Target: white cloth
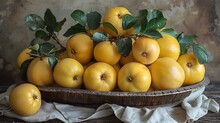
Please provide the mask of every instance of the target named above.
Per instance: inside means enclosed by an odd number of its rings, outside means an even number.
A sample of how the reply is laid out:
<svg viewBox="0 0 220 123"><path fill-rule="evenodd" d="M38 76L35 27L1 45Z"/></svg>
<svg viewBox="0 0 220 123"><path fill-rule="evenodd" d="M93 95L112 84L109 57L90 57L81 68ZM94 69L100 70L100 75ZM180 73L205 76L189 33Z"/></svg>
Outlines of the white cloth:
<svg viewBox="0 0 220 123"><path fill-rule="evenodd" d="M141 123L145 122L154 123L171 123L188 122L192 122L197 120L205 115L210 111L215 112L215 113L219 112L219 104L215 100L207 98L206 96L202 94L205 88L202 88L196 91L192 92L189 96L185 98L179 107L159 107L155 109L142 108L128 107L129 106L124 107L119 105L113 104L104 104L97 108L97 109L81 107L71 105L55 103L48 103L43 100L40 110L35 115L27 117L22 117L17 115L10 109L9 102L9 95L11 91L15 85L9 87L5 93L0 94L0 111L1 115L8 117L17 118L29 122L40 122L45 121L56 118L64 122L70 123L75 122L79 122L94 119L106 117L114 114L117 118L124 122L131 123L137 123L135 122Z"/></svg>

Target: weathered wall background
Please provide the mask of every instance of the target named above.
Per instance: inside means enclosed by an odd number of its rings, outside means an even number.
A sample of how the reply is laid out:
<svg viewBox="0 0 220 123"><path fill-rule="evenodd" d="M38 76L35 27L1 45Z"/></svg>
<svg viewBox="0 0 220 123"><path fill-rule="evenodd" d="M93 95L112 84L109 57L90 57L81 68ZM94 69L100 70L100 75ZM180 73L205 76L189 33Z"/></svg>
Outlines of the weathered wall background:
<svg viewBox="0 0 220 123"><path fill-rule="evenodd" d="M16 58L19 52L23 49L28 46L30 42L33 37L33 33L28 30L24 23L24 17L28 14L32 13L37 14L43 16L46 8L50 8L55 14L59 20L65 17L67 18L67 22L64 26L63 30L66 30L68 27L74 24L73 20L70 18L70 14L73 10L78 9L89 12L89 11L93 10L99 11L102 15L109 7L122 6L128 8L131 13L136 14L139 9L159 9L163 11L166 18L168 18L168 23L167 27L171 27L177 30L178 33L183 32L187 34L194 34L198 36L197 42L201 44L208 50L212 60L206 67L207 68L206 75L210 78L212 82L220 82L220 78L219 74L220 70L220 45L220 0L152 0L126 0L122 1L114 0L54 0L47 1L43 0L1 0L0 3L0 84L8 85L14 82L19 80L18 74L18 70L16 66ZM64 40L62 43L65 43L65 38L60 35L59 39ZM61 32L62 35L64 31Z"/></svg>

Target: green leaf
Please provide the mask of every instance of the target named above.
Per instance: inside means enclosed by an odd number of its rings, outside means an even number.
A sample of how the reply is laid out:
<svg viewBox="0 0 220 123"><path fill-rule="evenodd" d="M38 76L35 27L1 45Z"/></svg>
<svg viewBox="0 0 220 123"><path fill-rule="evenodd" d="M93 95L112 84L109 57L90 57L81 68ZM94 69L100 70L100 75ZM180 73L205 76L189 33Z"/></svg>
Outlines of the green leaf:
<svg viewBox="0 0 220 123"><path fill-rule="evenodd" d="M124 39L120 39L117 44L118 45L118 49L119 53L123 56L128 56L132 49L132 39L130 38L126 38Z"/></svg>
<svg viewBox="0 0 220 123"><path fill-rule="evenodd" d="M100 32L97 32L92 35L92 40L96 42L100 42L103 41L108 40L108 37L104 34Z"/></svg>
<svg viewBox="0 0 220 123"><path fill-rule="evenodd" d="M78 23L82 26L86 26L87 24L86 20L87 20L84 12L80 10L76 10L72 12L71 17Z"/></svg>
<svg viewBox="0 0 220 123"><path fill-rule="evenodd" d="M95 11L93 12L87 13L86 16L89 29L94 30L98 28L99 28L101 20L101 14Z"/></svg>
<svg viewBox="0 0 220 123"><path fill-rule="evenodd" d="M182 33L178 35L177 38L178 42L182 44L192 45L193 44L193 40L195 40L197 36L195 35L188 35L190 36L183 34L185 33Z"/></svg>
<svg viewBox="0 0 220 123"><path fill-rule="evenodd" d="M209 62L209 57L206 51L201 45L197 44L194 44L192 45L193 49L193 54L197 57L200 64L204 64Z"/></svg>
<svg viewBox="0 0 220 123"><path fill-rule="evenodd" d="M151 20L147 23L147 28L145 29L150 30L154 30L163 28L166 24L167 23L167 19L165 18L160 18L162 17L158 18L155 18Z"/></svg>
<svg viewBox="0 0 220 123"><path fill-rule="evenodd" d="M56 18L53 14L50 9L47 9L44 15L44 19L45 25L50 27L54 30L56 26L57 20L56 22Z"/></svg>
<svg viewBox="0 0 220 123"><path fill-rule="evenodd" d="M146 32L142 35L156 39L162 38L162 35L156 30L150 30Z"/></svg>
<svg viewBox="0 0 220 123"><path fill-rule="evenodd" d="M107 22L103 22L102 24L103 26L108 28L112 30L113 31L118 35L118 31L117 30L111 23Z"/></svg>
<svg viewBox="0 0 220 123"><path fill-rule="evenodd" d="M49 55L50 51L54 48L55 48L55 45L48 42L45 42L40 44L39 53L43 55L47 55L45 56Z"/></svg>
<svg viewBox="0 0 220 123"><path fill-rule="evenodd" d="M56 65L58 62L55 56L50 56L49 58L48 56L48 61L51 68L53 70Z"/></svg>
<svg viewBox="0 0 220 123"><path fill-rule="evenodd" d="M59 32L62 28L62 27L66 21L66 18L65 18L61 21L56 23L55 29L53 29L57 32Z"/></svg>
<svg viewBox="0 0 220 123"><path fill-rule="evenodd" d="M191 46L191 45L184 44L180 44L180 55L184 55L184 54L188 53L188 51Z"/></svg>
<svg viewBox="0 0 220 123"><path fill-rule="evenodd" d="M24 61L21 66L20 69L19 75L20 74L22 79L25 81L27 80L27 70L29 65L33 59L29 59L25 61Z"/></svg>
<svg viewBox="0 0 220 123"><path fill-rule="evenodd" d="M81 26L83 25L77 24L75 25L70 27L63 35L63 36L68 37L74 34L79 33L86 33L87 32L85 28L86 27Z"/></svg>
<svg viewBox="0 0 220 123"><path fill-rule="evenodd" d="M136 22L138 23L135 23L134 28L134 32L135 34L139 34L141 31L141 27L140 22Z"/></svg>
<svg viewBox="0 0 220 123"><path fill-rule="evenodd" d="M136 26L135 24L136 27L134 28L140 29L139 32L137 32L137 34L140 33L145 33L147 26L148 20L147 22L147 17L148 13L147 9L143 9L145 10L140 10L139 13L138 17L139 19L139 24L138 22ZM139 30L135 30L137 31Z"/></svg>
<svg viewBox="0 0 220 123"><path fill-rule="evenodd" d="M129 14L127 14L123 16L122 22L122 26L124 30L126 30L134 26L134 25L138 20L138 19Z"/></svg>
<svg viewBox="0 0 220 123"><path fill-rule="evenodd" d="M149 21L155 18L164 18L163 13L161 11L153 9L154 10L148 10L147 20Z"/></svg>
<svg viewBox="0 0 220 123"><path fill-rule="evenodd" d="M172 36L176 38L177 38L177 34L178 35L176 31L175 30L171 28L166 28L168 29L164 29L160 32L163 34L167 34Z"/></svg>
<svg viewBox="0 0 220 123"><path fill-rule="evenodd" d="M41 46L37 43L28 47L32 50L38 51L40 47Z"/></svg>
<svg viewBox="0 0 220 123"><path fill-rule="evenodd" d="M35 33L35 38L38 39L44 39L44 37L48 36L46 32L42 30L37 30Z"/></svg>
<svg viewBox="0 0 220 123"><path fill-rule="evenodd" d="M39 16L35 14L29 14L31 15L27 15L25 18L25 23L29 28L31 31L35 31L41 28L44 29L45 25L43 19Z"/></svg>

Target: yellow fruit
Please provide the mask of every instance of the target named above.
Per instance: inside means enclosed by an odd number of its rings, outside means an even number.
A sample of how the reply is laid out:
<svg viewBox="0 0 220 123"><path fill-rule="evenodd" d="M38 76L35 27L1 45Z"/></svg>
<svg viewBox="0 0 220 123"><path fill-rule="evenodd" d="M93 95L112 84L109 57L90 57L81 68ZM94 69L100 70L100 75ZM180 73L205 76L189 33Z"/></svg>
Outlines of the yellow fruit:
<svg viewBox="0 0 220 123"><path fill-rule="evenodd" d="M138 38L134 43L132 47L132 51L134 59L143 64L148 65L152 63L159 57L160 49L158 44L157 41L151 38L145 37L140 37L142 38Z"/></svg>
<svg viewBox="0 0 220 123"><path fill-rule="evenodd" d="M55 82L59 85L63 87L74 88L80 88L83 82L82 83L83 77L84 69L82 65L77 61L74 59L70 58L66 58L62 60L55 66L53 74Z"/></svg>
<svg viewBox="0 0 220 123"><path fill-rule="evenodd" d="M67 51L68 56L75 59L81 63L81 64L85 64L90 62L93 56L93 42L89 36L85 34L81 33L79 34L77 34L73 36L68 40L66 45Z"/></svg>
<svg viewBox="0 0 220 123"><path fill-rule="evenodd" d="M53 77L52 70L50 66L48 61L48 57L45 57L41 58L36 58L32 61L28 67L27 74L28 81L33 84L40 86L44 86L52 84L54 82Z"/></svg>
<svg viewBox="0 0 220 123"><path fill-rule="evenodd" d="M23 116L29 116L33 115L38 112L39 108L40 110L41 102L41 96L40 92L37 87L31 84L29 84L25 83L27 84L22 84L18 86L13 89L9 96L9 103L14 112L18 115Z"/></svg>
<svg viewBox="0 0 220 123"><path fill-rule="evenodd" d="M122 25L122 20L123 16L127 14L131 14L126 8L122 7L114 7L116 8L112 8L108 9L104 15L103 20L103 22L108 22L112 24L116 29L118 32L118 34L119 36L124 35L127 31L128 30L123 30ZM115 37L116 36L118 35L115 32L108 28L104 26L103 25L103 30L109 34L110 35Z"/></svg>
<svg viewBox="0 0 220 123"><path fill-rule="evenodd" d="M167 34L162 34L163 38L158 39L157 41L160 47L160 53L159 58L165 57L169 57L175 59L173 60L177 60L180 54L180 46L176 38L174 38L174 37Z"/></svg>
<svg viewBox="0 0 220 123"><path fill-rule="evenodd" d="M151 63L150 70L152 78L152 84L154 88L160 90L175 89L181 87L184 81L185 77L184 71L182 67L173 59L168 57L158 58L152 65Z"/></svg>
<svg viewBox="0 0 220 123"><path fill-rule="evenodd" d="M26 54L31 52L31 49L27 48L25 49L21 52L19 54L17 58L17 66L20 68L23 62L27 60L32 58L32 56L31 58L29 54Z"/></svg>
<svg viewBox="0 0 220 123"><path fill-rule="evenodd" d="M204 65L199 63L198 59L191 53L187 54L185 54L179 57L178 62L181 66L183 69L185 73L185 79L183 85L190 85L195 84L203 80L205 75L205 67Z"/></svg>
<svg viewBox="0 0 220 123"><path fill-rule="evenodd" d="M149 88L151 84L151 76L150 72L146 66L140 63L136 62L131 62L126 64L125 64L120 70L118 74L118 86L121 91L132 92L146 92Z"/></svg>
<svg viewBox="0 0 220 123"><path fill-rule="evenodd" d="M64 60L62 59L68 58L68 56L67 51L63 51L65 52L60 53L58 57L59 60Z"/></svg>
<svg viewBox="0 0 220 123"><path fill-rule="evenodd" d="M99 43L95 46L94 51L94 56L96 60L96 61L101 62L105 62L111 65L112 65L116 64L119 60L121 56L119 52L118 51L117 46L113 43L108 42L110 41L104 41Z"/></svg>
<svg viewBox="0 0 220 123"><path fill-rule="evenodd" d="M110 91L114 89L116 85L116 72L114 68L110 65L106 63L102 62L97 62L88 67L85 71L84 76L83 78L85 87L90 90L103 91Z"/></svg>

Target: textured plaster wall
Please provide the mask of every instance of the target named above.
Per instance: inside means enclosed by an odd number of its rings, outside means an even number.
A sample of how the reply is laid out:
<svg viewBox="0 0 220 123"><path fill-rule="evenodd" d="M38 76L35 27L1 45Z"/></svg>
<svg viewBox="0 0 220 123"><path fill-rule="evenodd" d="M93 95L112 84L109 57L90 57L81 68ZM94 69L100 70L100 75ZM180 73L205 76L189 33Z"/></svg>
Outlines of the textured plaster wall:
<svg viewBox="0 0 220 123"><path fill-rule="evenodd" d="M34 34L28 30L24 23L24 17L28 14L32 13L37 14L43 16L46 8L50 8L55 14L59 20L65 17L67 18L67 22L64 26L63 30L66 30L68 27L74 24L73 20L69 17L71 12L76 9L80 9L88 12L92 10L95 11L99 11L102 15L109 7L122 6L128 8L131 13L136 14L139 9L159 9L163 11L166 18L168 18L168 23L167 27L171 27L177 30L178 33L183 32L187 34L194 34L198 36L197 42L203 45L208 50L212 60L208 65L206 65L207 70L206 75L214 82L220 81L220 75L219 77L220 67L220 51L219 47L220 43L220 0L119 0L52 0L48 1L44 0L0 0L0 85L8 85L14 82L19 80L18 74L18 70L16 66L16 58L19 52L23 49L28 46ZM61 43L65 44L65 38L60 35L59 38L64 41ZM62 35L64 31L61 32Z"/></svg>

